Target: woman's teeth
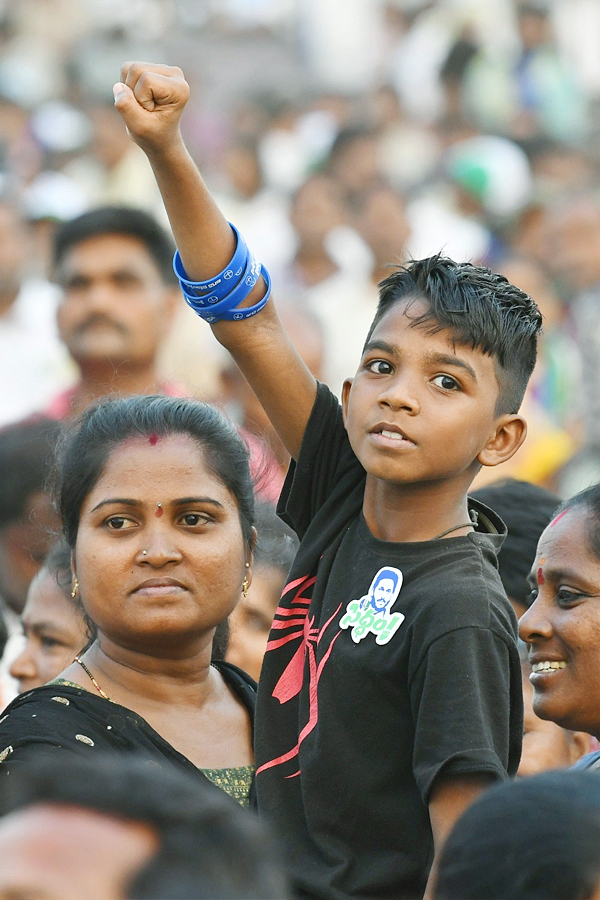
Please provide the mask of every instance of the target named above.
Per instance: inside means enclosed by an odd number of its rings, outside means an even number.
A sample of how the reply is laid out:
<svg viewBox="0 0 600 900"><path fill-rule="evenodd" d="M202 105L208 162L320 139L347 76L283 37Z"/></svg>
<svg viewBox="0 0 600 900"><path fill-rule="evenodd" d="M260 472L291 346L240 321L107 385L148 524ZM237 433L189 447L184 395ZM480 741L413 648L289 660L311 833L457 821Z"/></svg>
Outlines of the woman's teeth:
<svg viewBox="0 0 600 900"><path fill-rule="evenodd" d="M404 436L398 432L394 432L386 430L381 430L381 434L387 438L399 440L405 440Z"/></svg>
<svg viewBox="0 0 600 900"><path fill-rule="evenodd" d="M564 668L568 664L564 661L542 661L532 665L532 673L544 672L548 672L550 671Z"/></svg>

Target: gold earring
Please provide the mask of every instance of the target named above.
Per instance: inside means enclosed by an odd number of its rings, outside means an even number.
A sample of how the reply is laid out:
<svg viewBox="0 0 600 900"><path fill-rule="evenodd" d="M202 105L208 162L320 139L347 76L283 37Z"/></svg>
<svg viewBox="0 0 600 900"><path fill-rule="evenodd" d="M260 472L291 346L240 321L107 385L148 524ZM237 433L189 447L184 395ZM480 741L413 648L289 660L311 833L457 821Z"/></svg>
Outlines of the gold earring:
<svg viewBox="0 0 600 900"><path fill-rule="evenodd" d="M246 575L243 582L242 588L243 598L247 598L248 594L248 590L250 585L250 582L247 575Z"/></svg>
<svg viewBox="0 0 600 900"><path fill-rule="evenodd" d="M79 591L79 583L77 578L76 576L71 593L71 598L75 599Z"/></svg>

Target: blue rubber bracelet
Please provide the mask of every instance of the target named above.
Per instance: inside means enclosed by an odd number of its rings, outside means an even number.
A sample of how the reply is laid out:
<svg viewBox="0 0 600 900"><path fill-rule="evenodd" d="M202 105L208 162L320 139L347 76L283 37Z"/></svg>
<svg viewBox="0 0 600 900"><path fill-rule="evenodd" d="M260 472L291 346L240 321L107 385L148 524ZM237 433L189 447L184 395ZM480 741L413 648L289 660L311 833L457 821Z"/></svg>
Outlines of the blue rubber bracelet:
<svg viewBox="0 0 600 900"><path fill-rule="evenodd" d="M244 301L254 287L261 273L261 264L250 254L242 277L230 293L217 303L209 303L205 300L201 300L187 291L181 285L187 304L197 312L208 312L219 315L224 312L234 308Z"/></svg>
<svg viewBox="0 0 600 900"><path fill-rule="evenodd" d="M249 253L247 245L243 237L233 224L229 223L237 239L235 252L229 264L216 277L203 281L191 281L188 277L183 266L178 250L175 251L173 262L173 269L180 283L185 284L187 290L191 295L200 296L206 294L217 295L218 299L223 299L231 289L232 279L239 278L246 266Z"/></svg>
<svg viewBox="0 0 600 900"><path fill-rule="evenodd" d="M219 314L215 313L215 309L195 310L202 319L210 324L223 320L236 321L240 321L252 317L261 311L269 301L271 292L271 280L267 269L261 265L261 273L266 285L266 294L253 306L241 309L231 309Z"/></svg>

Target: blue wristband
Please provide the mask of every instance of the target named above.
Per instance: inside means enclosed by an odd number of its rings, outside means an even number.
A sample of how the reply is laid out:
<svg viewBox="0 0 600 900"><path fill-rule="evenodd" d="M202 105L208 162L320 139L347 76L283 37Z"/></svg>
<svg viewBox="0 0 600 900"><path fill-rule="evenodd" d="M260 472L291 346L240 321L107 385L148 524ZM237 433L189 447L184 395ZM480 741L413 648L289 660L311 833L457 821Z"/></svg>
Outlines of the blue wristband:
<svg viewBox="0 0 600 900"><path fill-rule="evenodd" d="M181 286L186 301L191 308L200 315L204 312L219 316L223 313L234 308L245 299L255 286L261 273L261 264L249 253L245 270L240 280L226 296L218 302L212 301L212 296L203 300L190 293Z"/></svg>
<svg viewBox="0 0 600 900"><path fill-rule="evenodd" d="M270 298L271 290L271 280L267 269L261 265L260 272L266 284L266 290L265 294L257 303L250 307L239 309L231 309L214 317L206 317L202 316L207 322L211 323L222 320L235 321L240 321L252 317L261 311L267 304Z"/></svg>
<svg viewBox="0 0 600 900"><path fill-rule="evenodd" d="M240 278L246 266L249 253L247 245L243 237L234 225L229 223L237 239L236 249L230 263L217 275L209 280L196 282L189 279L182 263L178 250L175 251L173 262L173 269L183 289L191 296L202 297L202 295L210 294L213 303L224 298L230 290L232 285L236 283L235 279ZM215 295L217 299L212 299Z"/></svg>

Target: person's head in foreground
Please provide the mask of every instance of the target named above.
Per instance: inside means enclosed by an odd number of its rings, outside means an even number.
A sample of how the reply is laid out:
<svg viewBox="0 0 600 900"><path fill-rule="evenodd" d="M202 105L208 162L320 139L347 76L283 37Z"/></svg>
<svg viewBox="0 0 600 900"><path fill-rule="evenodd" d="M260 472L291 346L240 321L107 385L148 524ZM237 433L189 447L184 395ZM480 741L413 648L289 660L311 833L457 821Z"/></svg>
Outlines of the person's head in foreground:
<svg viewBox="0 0 600 900"><path fill-rule="evenodd" d="M472 496L486 504L498 514L507 526L508 533L498 555L499 572L505 590L518 618L532 605L531 588L528 579L535 556L539 538L551 519L561 499L549 491L535 484L510 478L501 480L473 491Z"/></svg>
<svg viewBox="0 0 600 900"><path fill-rule="evenodd" d="M114 754L100 755L89 761L72 757L56 759L41 754L30 771L18 773L0 797L0 845L0 900L83 900L171 900L196 900L226 898L233 900L279 900L288 896L287 886L270 839L256 819L242 810L222 793L173 768L157 770L146 761Z"/></svg>
<svg viewBox="0 0 600 900"><path fill-rule="evenodd" d="M532 666L531 682L534 690L533 708L537 715L570 729L585 731L600 738L600 485L594 485L564 502L558 509L553 520L541 535L531 577L535 600L520 620L519 629L521 638L529 645L529 660Z"/></svg>
<svg viewBox="0 0 600 900"><path fill-rule="evenodd" d="M590 773L566 772L548 772L534 777L500 785L486 792L463 814L454 827L441 854L434 900L600 900L600 779Z"/></svg>
<svg viewBox="0 0 600 900"><path fill-rule="evenodd" d="M19 693L47 683L58 676L73 660L93 636L93 631L86 622L80 599L71 597L72 586L70 548L60 539L50 552L30 586L21 619L26 642L22 651L10 666L11 676L19 681Z"/></svg>
<svg viewBox="0 0 600 900"><path fill-rule="evenodd" d="M364 346L361 362L355 377L344 382L343 403L346 426L352 448L369 475L394 483L443 482L458 492L465 492L481 465L495 466L509 459L523 442L527 426L518 412L536 357L537 336L541 327L541 317L534 301L504 278L483 267L457 263L438 255L400 268L381 283L379 306ZM406 424L402 430L392 421L400 415Z"/></svg>

